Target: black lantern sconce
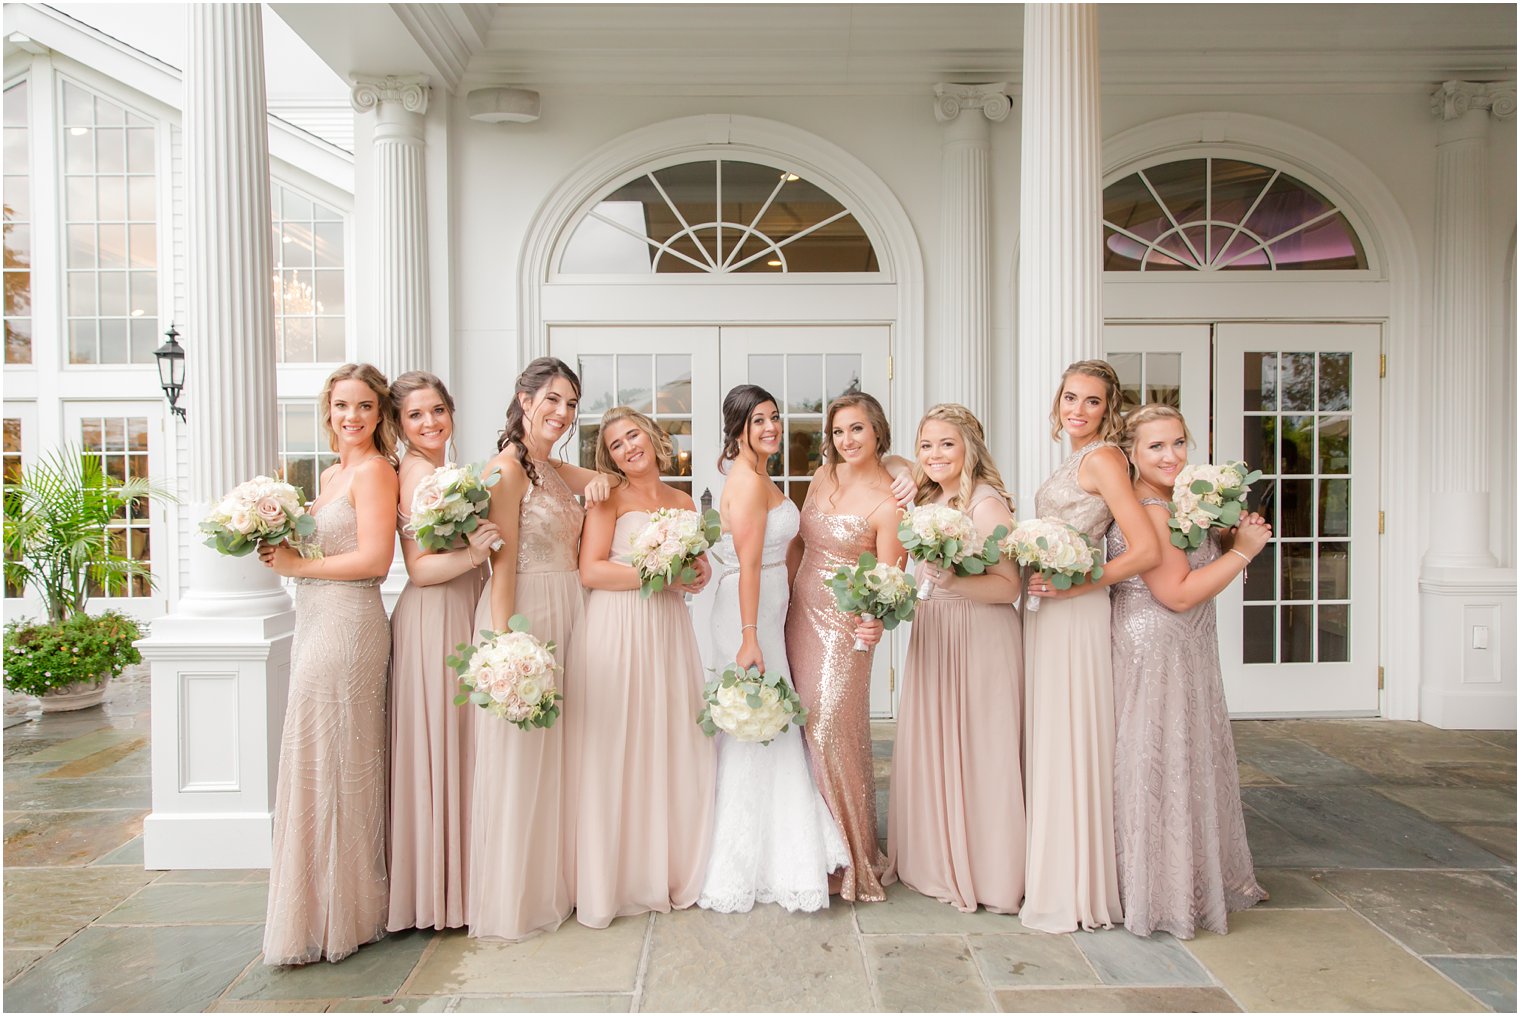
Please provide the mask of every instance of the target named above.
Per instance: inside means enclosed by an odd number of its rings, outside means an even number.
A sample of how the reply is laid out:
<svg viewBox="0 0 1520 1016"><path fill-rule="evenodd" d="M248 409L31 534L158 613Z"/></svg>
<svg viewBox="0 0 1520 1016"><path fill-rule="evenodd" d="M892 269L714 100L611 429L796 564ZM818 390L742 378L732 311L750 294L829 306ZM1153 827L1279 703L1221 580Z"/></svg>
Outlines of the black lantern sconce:
<svg viewBox="0 0 1520 1016"><path fill-rule="evenodd" d="M166 334L168 340L154 352L157 363L161 386L170 404L171 412L178 416L182 421L186 421L186 410L176 404L184 386L185 366L185 352L177 340L179 334L172 323Z"/></svg>

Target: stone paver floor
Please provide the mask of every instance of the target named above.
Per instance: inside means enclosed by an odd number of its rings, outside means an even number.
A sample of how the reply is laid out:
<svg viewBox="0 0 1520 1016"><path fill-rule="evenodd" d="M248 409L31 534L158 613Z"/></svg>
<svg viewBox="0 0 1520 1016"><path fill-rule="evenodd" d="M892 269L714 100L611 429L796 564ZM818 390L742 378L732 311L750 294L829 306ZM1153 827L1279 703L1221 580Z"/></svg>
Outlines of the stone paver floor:
<svg viewBox="0 0 1520 1016"><path fill-rule="evenodd" d="M140 824L150 805L146 678L138 672L115 684L104 707L41 719L22 700L7 701L4 738L4 1002L6 1010L334 1011L929 1010L946 1011L1377 1010L1514 1011L1516 1004L1516 742L1514 732L1451 732L1413 723L1366 720L1241 721L1235 727L1252 848L1271 902L1232 918L1230 935L1140 939L1122 930L1059 936L1027 932L1015 918L957 911L896 886L885 904L834 907L820 915L794 916L767 905L746 916L693 911L622 919L600 932L569 923L556 932L515 944L477 942L458 932L397 934L337 964L297 969L264 967L259 959L267 880L263 871L143 871ZM877 726L878 778L885 788L892 724Z"/></svg>

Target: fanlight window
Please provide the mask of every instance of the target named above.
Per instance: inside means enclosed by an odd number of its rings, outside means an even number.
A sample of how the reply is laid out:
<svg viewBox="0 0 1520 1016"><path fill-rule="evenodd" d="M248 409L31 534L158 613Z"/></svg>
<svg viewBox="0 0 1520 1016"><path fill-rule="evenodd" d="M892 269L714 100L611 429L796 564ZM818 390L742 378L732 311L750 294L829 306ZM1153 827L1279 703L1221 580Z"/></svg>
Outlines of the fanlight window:
<svg viewBox="0 0 1520 1016"><path fill-rule="evenodd" d="M880 270L874 248L857 219L834 196L793 172L755 163L722 159L690 162L649 171L620 186L588 211L574 230L560 263L560 273L633 275L700 274L874 273Z"/></svg>
<svg viewBox="0 0 1520 1016"><path fill-rule="evenodd" d="M1280 170L1233 159L1202 158L1174 162L1143 169L1108 186L1104 192L1104 269L1108 271L1258 271L1367 269L1368 265L1363 245L1343 212L1320 192Z"/></svg>

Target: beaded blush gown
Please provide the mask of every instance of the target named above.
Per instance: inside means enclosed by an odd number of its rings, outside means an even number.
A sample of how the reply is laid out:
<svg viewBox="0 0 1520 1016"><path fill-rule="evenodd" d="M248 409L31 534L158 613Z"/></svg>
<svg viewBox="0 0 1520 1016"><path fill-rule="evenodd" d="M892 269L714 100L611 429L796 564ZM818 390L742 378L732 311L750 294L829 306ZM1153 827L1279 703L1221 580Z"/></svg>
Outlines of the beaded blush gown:
<svg viewBox="0 0 1520 1016"><path fill-rule="evenodd" d="M460 643L475 641L475 609L488 577L488 567L481 565L440 584L420 585L408 581L391 614L392 644L389 703L390 743L389 930L462 927L464 923L469 837L468 821L474 759L474 729L478 708L470 704L455 706L458 677L445 661ZM404 513L398 528L402 540L416 540L406 529Z"/></svg>
<svg viewBox="0 0 1520 1016"><path fill-rule="evenodd" d="M998 913L1018 913L1024 893L1026 827L1019 747L1022 645L1019 617L1011 603L983 603L938 588L916 608L904 670L890 788L888 851L892 873L908 887L970 913L980 905ZM966 510L998 494L989 486L977 486Z"/></svg>
<svg viewBox="0 0 1520 1016"><path fill-rule="evenodd" d="M716 747L694 720L703 707L704 674L691 618L681 593L668 589L644 599L639 590L593 590L586 601L586 629L596 633L597 659L567 675L567 696L580 706L572 720L581 749L576 764L576 918L581 924L604 929L618 916L689 908L698 898L706 870L714 804ZM637 510L617 517L610 559L629 565L631 541L649 521L651 512Z"/></svg>
<svg viewBox="0 0 1520 1016"><path fill-rule="evenodd" d="M810 716L803 734L815 783L843 833L851 858L848 868L830 877L830 889L846 900L883 901L886 897L883 881L888 860L878 845L876 797L870 725L870 683L874 651L854 652L854 620L838 610L833 592L825 584L841 566L854 567L863 553L876 551L876 534L867 516L828 513L809 500L802 509L800 526L805 549L793 588L786 624L786 648L796 689Z"/></svg>
<svg viewBox="0 0 1520 1016"><path fill-rule="evenodd" d="M1177 613L1159 603L1138 575L1112 586L1113 675L1117 723L1115 755L1115 825L1119 884L1127 929L1143 936L1160 929L1182 939L1192 938L1198 925L1216 934L1226 934L1226 913L1246 909L1267 897L1255 878L1242 810L1236 755L1222 685L1214 598ZM1186 553L1193 570L1217 559L1221 554L1218 533L1211 530L1205 543ZM1108 530L1109 557L1123 553L1128 546L1116 524ZM1142 505L1166 505L1165 501L1147 499Z"/></svg>
<svg viewBox="0 0 1520 1016"><path fill-rule="evenodd" d="M1038 610L1024 612L1025 686L1024 717L1026 809L1029 829L1025 902L1019 916L1026 928L1055 933L1109 927L1122 919L1113 832L1114 717L1109 594L1102 588L1067 599L1043 601ZM1099 547L1113 518L1104 499L1081 488L1077 475L1084 457L1107 443L1095 442L1070 455L1040 487L1036 495L1036 516L1061 520L1081 530Z"/></svg>
<svg viewBox="0 0 1520 1016"><path fill-rule="evenodd" d="M722 912L748 912L756 902L773 902L790 911L812 911L828 907L828 874L848 863L849 853L830 813L810 778L800 730L793 725L768 744L741 742L719 732L716 801L710 855L698 906ZM786 565L787 550L799 527L798 512L792 501L784 499L768 513L764 541L757 633L767 672L779 671L791 679L784 633L789 594ZM720 671L734 660L743 639L738 600L738 565L731 535L725 533L711 550L711 643L706 665Z"/></svg>
<svg viewBox="0 0 1520 1016"><path fill-rule="evenodd" d="M385 935L388 898L385 841L386 799L386 674L391 642L378 579L344 581L296 578L294 630L288 699L281 742L264 946L265 964L302 964L324 959L335 962ZM358 547L357 517L347 492L317 510L315 539L326 557L351 552Z"/></svg>
<svg viewBox="0 0 1520 1016"><path fill-rule="evenodd" d="M566 717L581 704L567 698L560 718L552 728L523 730L506 720L483 714L475 718L475 760L471 801L470 856L466 916L470 936L513 940L558 927L569 915L573 905L573 824L563 807L566 760L569 750ZM514 612L527 618L530 632L541 641L556 643L560 688L565 688L565 675L581 664L585 598L578 571L578 548L583 516L582 509L550 463L533 462L538 479L525 496L520 511ZM489 584L481 595L476 615L476 628L493 630Z"/></svg>

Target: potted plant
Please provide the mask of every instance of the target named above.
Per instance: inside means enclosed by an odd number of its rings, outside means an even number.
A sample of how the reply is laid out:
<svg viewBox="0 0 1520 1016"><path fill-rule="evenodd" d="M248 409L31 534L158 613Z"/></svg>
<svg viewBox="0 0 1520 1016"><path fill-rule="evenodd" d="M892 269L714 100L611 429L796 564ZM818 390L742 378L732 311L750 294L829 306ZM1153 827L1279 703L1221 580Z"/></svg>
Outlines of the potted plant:
<svg viewBox="0 0 1520 1016"><path fill-rule="evenodd" d="M98 705L110 679L141 658L133 643L143 636L137 621L114 611L92 617L86 609L92 589L112 596L135 580L154 581L148 566L123 554L122 534L109 528L111 522L148 501L173 502L172 494L143 477L117 481L104 475L100 457L66 445L16 473L4 486L4 575L11 588L30 588L40 597L47 615L45 620L18 619L6 625L4 636L5 688L41 698L44 712Z"/></svg>

